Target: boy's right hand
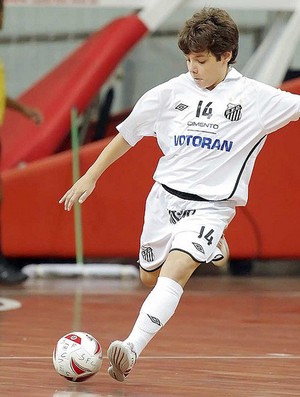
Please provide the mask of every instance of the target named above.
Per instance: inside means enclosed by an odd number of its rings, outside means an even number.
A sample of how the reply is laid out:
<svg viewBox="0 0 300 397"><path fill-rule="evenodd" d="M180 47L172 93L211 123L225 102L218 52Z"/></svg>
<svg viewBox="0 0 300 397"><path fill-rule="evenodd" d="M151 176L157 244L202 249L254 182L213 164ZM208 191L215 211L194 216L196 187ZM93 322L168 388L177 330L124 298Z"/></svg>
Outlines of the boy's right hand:
<svg viewBox="0 0 300 397"><path fill-rule="evenodd" d="M69 189L59 201L60 204L64 202L64 209L69 212L77 200L80 204L84 202L87 198L93 191L96 185L96 183L85 175L84 175Z"/></svg>

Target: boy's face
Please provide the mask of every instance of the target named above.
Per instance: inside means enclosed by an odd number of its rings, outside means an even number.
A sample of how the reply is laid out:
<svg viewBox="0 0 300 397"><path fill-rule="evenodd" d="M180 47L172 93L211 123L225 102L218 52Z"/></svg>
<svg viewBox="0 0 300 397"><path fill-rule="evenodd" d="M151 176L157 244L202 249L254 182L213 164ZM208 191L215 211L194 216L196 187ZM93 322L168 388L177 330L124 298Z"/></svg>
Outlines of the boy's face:
<svg viewBox="0 0 300 397"><path fill-rule="evenodd" d="M185 55L187 63L188 70L196 83L199 87L204 88L211 90L217 86L226 76L228 69L228 63L231 57L231 52L227 52L222 55L220 60L218 61L214 55L210 51L206 51L201 53L192 53Z"/></svg>

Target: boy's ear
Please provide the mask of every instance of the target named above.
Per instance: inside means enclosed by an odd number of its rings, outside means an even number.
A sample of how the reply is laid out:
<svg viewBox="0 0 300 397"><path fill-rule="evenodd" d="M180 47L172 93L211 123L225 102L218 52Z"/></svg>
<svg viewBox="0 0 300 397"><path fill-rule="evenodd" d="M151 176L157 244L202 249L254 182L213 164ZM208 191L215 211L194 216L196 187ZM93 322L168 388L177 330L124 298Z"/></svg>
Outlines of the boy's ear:
<svg viewBox="0 0 300 397"><path fill-rule="evenodd" d="M222 58L225 62L229 63L232 57L232 51L227 51L222 54Z"/></svg>

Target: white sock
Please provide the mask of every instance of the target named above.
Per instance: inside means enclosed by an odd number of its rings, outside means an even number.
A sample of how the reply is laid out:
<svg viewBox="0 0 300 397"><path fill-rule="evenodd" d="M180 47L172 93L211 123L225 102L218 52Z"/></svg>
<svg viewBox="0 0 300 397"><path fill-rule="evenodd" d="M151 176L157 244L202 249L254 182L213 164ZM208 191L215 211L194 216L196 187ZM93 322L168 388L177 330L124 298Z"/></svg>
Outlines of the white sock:
<svg viewBox="0 0 300 397"><path fill-rule="evenodd" d="M146 346L159 330L164 326L174 313L176 309L184 289L175 281L166 277L159 277L155 286L146 299L141 307L139 315L130 334L124 342L128 342L133 343L135 351L138 357Z"/></svg>

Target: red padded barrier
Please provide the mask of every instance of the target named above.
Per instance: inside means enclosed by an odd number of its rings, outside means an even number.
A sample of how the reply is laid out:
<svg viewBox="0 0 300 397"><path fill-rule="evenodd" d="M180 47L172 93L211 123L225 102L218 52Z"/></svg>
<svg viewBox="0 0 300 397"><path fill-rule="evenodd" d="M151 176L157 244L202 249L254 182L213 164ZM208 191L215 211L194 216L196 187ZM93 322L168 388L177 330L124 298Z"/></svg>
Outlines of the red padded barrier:
<svg viewBox="0 0 300 397"><path fill-rule="evenodd" d="M62 205L57 204L59 199L70 185L72 180L71 169L71 152L65 152L46 159L37 161L22 170L8 170L3 173L4 198L2 210L3 232L3 249L6 255L15 256L57 256L67 257L75 255L73 212L65 212ZM115 164L111 166L101 178L94 192L82 206L83 233L84 239L84 255L91 257L133 257L137 255L139 244L139 236L142 228L145 199L153 182L152 175L160 152L154 139L146 138ZM87 145L80 152L81 171L84 172L106 145L110 138Z"/></svg>
<svg viewBox="0 0 300 397"><path fill-rule="evenodd" d="M256 163L249 191L249 202L246 208L239 207L235 218L226 233L233 258L300 258L300 245L298 241L299 227L300 174L298 165L299 159L298 149L300 145L299 122L293 122L269 137ZM22 170L8 170L3 173L4 202L3 207L3 248L6 255L17 256L75 256L73 221L73 214L64 212L58 201L60 197L71 184L71 153L67 152L34 162ZM93 194L83 206L84 254L90 257L136 257L138 252L139 238L142 226L145 198L152 184L152 174L160 153L153 138L145 138L107 171L100 180ZM82 173L92 163L109 140L87 145L80 151ZM300 92L300 79L288 83L289 91Z"/></svg>
<svg viewBox="0 0 300 397"><path fill-rule="evenodd" d="M45 121L42 125L36 126L30 121L11 111L7 111L4 124L1 128L2 150L2 170L8 169L17 165L21 162L30 162L53 154L60 143L70 130L70 111L72 107L77 107L80 112L84 110L125 54L143 37L147 30L144 24L138 19L137 14L117 19L112 22L102 29L94 34L81 46L69 56L59 65L20 97L23 102L39 108L44 113Z"/></svg>

